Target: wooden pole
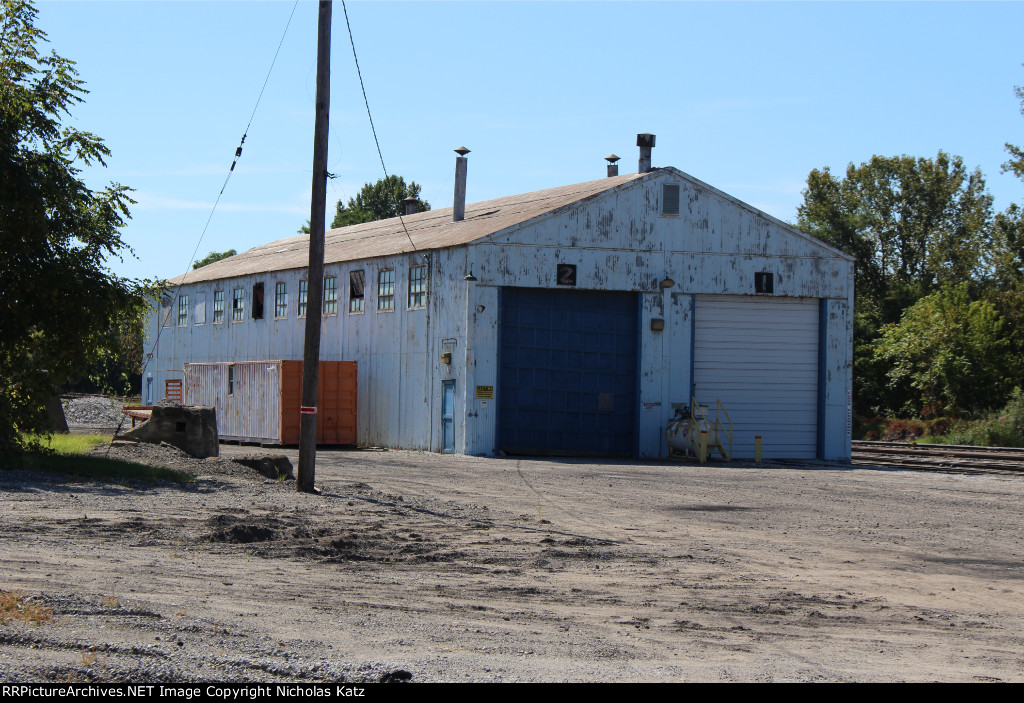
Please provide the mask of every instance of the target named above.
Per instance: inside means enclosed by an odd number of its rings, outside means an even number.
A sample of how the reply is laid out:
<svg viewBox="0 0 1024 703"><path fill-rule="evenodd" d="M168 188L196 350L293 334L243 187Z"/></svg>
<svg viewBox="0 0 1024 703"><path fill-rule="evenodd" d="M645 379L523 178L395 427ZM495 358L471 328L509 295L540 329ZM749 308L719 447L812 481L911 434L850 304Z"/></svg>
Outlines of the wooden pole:
<svg viewBox="0 0 1024 703"><path fill-rule="evenodd" d="M303 376L300 416L300 441L297 492L315 492L315 473L319 359L322 315L323 278L328 140L328 125L330 101L330 61L332 0L319 0L316 106L311 204L307 302L307 311L305 328Z"/></svg>

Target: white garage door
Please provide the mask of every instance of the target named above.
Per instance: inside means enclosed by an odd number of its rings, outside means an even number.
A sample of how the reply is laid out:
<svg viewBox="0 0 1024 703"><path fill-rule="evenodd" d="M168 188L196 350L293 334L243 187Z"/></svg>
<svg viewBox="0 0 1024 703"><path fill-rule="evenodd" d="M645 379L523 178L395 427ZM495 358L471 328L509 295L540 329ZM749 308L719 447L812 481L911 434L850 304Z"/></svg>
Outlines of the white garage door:
<svg viewBox="0 0 1024 703"><path fill-rule="evenodd" d="M814 458L817 454L819 335L819 300L812 298L776 298L733 296L698 296L696 302L693 388L698 402L714 407L716 398L721 400L733 421L733 455L738 458L753 458L755 435L762 435L763 458Z"/></svg>

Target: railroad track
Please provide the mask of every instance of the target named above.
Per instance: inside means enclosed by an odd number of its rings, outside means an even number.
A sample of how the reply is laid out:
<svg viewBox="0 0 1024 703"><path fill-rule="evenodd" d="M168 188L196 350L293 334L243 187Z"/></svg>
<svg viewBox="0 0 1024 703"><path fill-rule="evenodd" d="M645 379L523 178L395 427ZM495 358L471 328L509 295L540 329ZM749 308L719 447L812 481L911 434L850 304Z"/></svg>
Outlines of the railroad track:
<svg viewBox="0 0 1024 703"><path fill-rule="evenodd" d="M1024 449L954 445L922 444L911 444L899 442L864 441L852 441L852 459L854 463L867 463L876 465L937 471L985 472L1024 472Z"/></svg>

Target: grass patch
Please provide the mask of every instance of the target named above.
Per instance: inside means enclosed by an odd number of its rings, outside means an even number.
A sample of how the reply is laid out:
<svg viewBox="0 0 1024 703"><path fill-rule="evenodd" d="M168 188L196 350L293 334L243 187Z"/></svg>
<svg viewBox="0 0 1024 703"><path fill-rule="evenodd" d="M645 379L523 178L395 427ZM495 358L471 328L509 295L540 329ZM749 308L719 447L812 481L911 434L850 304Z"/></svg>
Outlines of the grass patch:
<svg viewBox="0 0 1024 703"><path fill-rule="evenodd" d="M38 625L52 620L52 611L44 606L35 604L25 599L17 592L8 592L0 590L0 623L16 620Z"/></svg>
<svg viewBox="0 0 1024 703"><path fill-rule="evenodd" d="M179 470L143 465L86 454L70 455L35 453L0 456L0 469L9 470L24 470L42 473L67 475L77 478L119 483L133 480L142 481L167 481L177 483L187 483L195 481L194 475Z"/></svg>
<svg viewBox="0 0 1024 703"><path fill-rule="evenodd" d="M96 446L110 442L113 437L99 434L82 435L74 434L34 435L30 434L23 436L27 443L36 444L45 449L49 449L61 454L71 455L86 453Z"/></svg>
<svg viewBox="0 0 1024 703"><path fill-rule="evenodd" d="M983 419L959 424L949 432L944 434L924 436L921 441L931 443L953 445L990 446L997 447L1024 447L1024 437L1009 423L1004 418L996 417L990 417Z"/></svg>
<svg viewBox="0 0 1024 703"><path fill-rule="evenodd" d="M111 437L96 434L90 435L56 434L50 436L42 435L23 435L31 449L25 453L0 456L0 470L25 470L43 473L68 475L76 478L118 483L134 480L151 482L159 480L177 483L189 483L196 479L189 473L177 470L132 463L88 453L92 448L110 441Z"/></svg>

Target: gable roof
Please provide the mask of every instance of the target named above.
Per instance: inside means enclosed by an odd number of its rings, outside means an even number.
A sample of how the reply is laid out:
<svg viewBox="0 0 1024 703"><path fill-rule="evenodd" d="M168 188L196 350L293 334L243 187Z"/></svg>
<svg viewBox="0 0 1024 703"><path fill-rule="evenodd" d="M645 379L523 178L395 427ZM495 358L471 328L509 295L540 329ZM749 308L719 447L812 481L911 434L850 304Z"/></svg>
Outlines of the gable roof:
<svg viewBox="0 0 1024 703"><path fill-rule="evenodd" d="M464 221L453 222L451 207L326 231L324 264L329 264L465 245L636 181L666 175L686 181L775 224L796 236L814 243L834 256L852 262L854 257L673 167L661 167L644 174L634 173L467 204ZM171 279L168 284L181 285L269 272L304 268L308 266L309 235L298 235L265 244Z"/></svg>
<svg viewBox="0 0 1024 703"><path fill-rule="evenodd" d="M630 174L468 204L463 222L453 222L451 207L326 231L324 264L335 263L464 245L518 224L646 176L655 175L656 171L649 174ZM178 285L274 271L308 267L309 235L298 235L265 244L171 279L169 284Z"/></svg>

